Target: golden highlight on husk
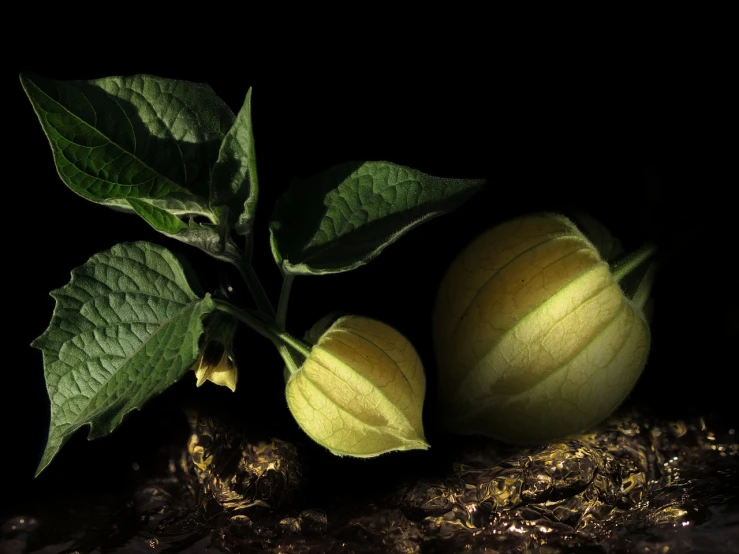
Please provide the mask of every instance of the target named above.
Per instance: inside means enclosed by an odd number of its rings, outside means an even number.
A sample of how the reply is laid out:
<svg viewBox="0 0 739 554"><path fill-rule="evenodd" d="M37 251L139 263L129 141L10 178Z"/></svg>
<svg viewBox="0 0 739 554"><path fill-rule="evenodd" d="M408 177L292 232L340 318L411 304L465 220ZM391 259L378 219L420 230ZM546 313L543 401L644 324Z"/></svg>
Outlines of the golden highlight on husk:
<svg viewBox="0 0 739 554"><path fill-rule="evenodd" d="M546 214L517 218L485 232L464 249L446 273L438 293L434 318L434 343L439 372L440 402L443 412L442 422L452 432L484 434L510 442L534 443L585 430L608 416L627 396L645 366L649 348L649 329L641 310L626 297L596 249L568 218Z"/></svg>

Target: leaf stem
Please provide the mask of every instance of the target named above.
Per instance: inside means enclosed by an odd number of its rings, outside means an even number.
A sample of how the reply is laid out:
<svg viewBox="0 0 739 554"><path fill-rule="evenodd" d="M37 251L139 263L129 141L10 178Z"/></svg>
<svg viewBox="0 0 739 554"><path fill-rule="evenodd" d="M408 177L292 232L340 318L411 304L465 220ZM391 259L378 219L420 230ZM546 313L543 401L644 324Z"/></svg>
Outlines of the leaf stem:
<svg viewBox="0 0 739 554"><path fill-rule="evenodd" d="M238 269L258 307L265 317L272 321L277 317L273 306L251 264L246 258L230 259ZM275 341L272 337L268 337L276 346L281 356L292 373L297 372L297 365L292 353L283 342ZM284 330L284 324L281 330Z"/></svg>
<svg viewBox="0 0 739 554"><path fill-rule="evenodd" d="M288 333L284 331L279 331L278 336L281 340L288 344L306 358L310 356L311 351L311 347L306 344Z"/></svg>
<svg viewBox="0 0 739 554"><path fill-rule="evenodd" d="M630 273L653 255L656 250L656 246L652 243L648 243L643 246L626 257L614 265L612 272L613 277L616 282L619 282Z"/></svg>
<svg viewBox="0 0 739 554"><path fill-rule="evenodd" d="M233 242L227 235L225 238L225 247L222 253L216 253L206 250L209 254L213 255L217 258L230 263L236 267L246 284L259 309L270 319L274 319L275 315L275 311L273 306L252 266L250 253L246 252L242 253L238 247ZM251 243L251 237L247 237L246 243Z"/></svg>
<svg viewBox="0 0 739 554"><path fill-rule="evenodd" d="M258 317L247 311L237 307L226 301L219 299L214 299L216 308L231 315L251 328L272 342L277 346L283 346L286 351L288 345L307 358L310 354L311 350L309 346L282 330L271 324L264 322ZM289 366L295 366L295 362L288 353L291 363L286 362Z"/></svg>
<svg viewBox="0 0 739 554"><path fill-rule="evenodd" d="M631 298L632 302L641 310L643 311L648 300L653 284L655 272L655 265L653 264L648 268L647 272L642 279L636 291Z"/></svg>
<svg viewBox="0 0 739 554"><path fill-rule="evenodd" d="M291 274L283 272L283 280L276 315L275 322L278 328L284 330L286 327L287 310L289 298L293 282L295 276Z"/></svg>
<svg viewBox="0 0 739 554"><path fill-rule="evenodd" d="M291 375L298 373L299 369L292 355L287 347L283 344L277 344L275 341L274 343L277 348Z"/></svg>
<svg viewBox="0 0 739 554"><path fill-rule="evenodd" d="M271 319L275 319L275 311L273 306L266 293L260 280L256 274L251 263L245 261L237 266L251 294L254 299L259 310Z"/></svg>

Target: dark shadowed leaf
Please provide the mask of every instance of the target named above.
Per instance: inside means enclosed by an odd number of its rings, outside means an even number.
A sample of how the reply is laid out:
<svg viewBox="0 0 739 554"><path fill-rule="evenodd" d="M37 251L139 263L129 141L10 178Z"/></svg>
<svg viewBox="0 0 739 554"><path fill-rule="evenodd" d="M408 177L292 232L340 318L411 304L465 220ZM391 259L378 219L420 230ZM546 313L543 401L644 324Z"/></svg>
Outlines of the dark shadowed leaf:
<svg viewBox="0 0 739 554"><path fill-rule="evenodd" d="M270 225L272 248L276 260L286 272L297 274L324 274L351 270L367 263L408 231L436 216L452 211L484 185L484 181L434 177L409 168L386 162L344 163L312 178L295 183L277 203Z"/></svg>
<svg viewBox="0 0 739 554"><path fill-rule="evenodd" d="M187 242L187 219L198 215L217 225L219 216L209 207L211 177L224 136L234 121L233 113L208 85L167 79L146 75L107 78L89 81L56 81L29 74L22 74L21 82L49 140L59 175L65 184L76 193L91 201L136 213L158 230Z"/></svg>

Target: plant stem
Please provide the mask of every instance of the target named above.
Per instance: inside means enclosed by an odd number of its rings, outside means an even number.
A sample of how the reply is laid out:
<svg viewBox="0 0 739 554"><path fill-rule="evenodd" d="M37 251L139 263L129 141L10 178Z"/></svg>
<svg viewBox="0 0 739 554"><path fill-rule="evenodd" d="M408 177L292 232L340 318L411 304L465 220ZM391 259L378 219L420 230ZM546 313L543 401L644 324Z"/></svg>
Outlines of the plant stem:
<svg viewBox="0 0 739 554"><path fill-rule="evenodd" d="M630 273L653 255L656 250L656 246L652 243L648 243L643 246L629 255L614 266L612 270L612 274L615 281L619 282Z"/></svg>
<svg viewBox="0 0 739 554"><path fill-rule="evenodd" d="M222 252L216 252L205 249L204 251L217 259L228 262L237 268L247 286L259 309L270 319L274 319L275 315L274 309L259 279L255 273L249 261L250 257L243 253L239 249L228 236L224 236L225 244Z"/></svg>
<svg viewBox="0 0 739 554"><path fill-rule="evenodd" d="M291 375L295 375L299 370L299 369L288 348L284 344L280 344L274 343L277 348Z"/></svg>
<svg viewBox="0 0 739 554"><path fill-rule="evenodd" d="M288 344L306 358L310 355L311 351L311 347L284 331L279 331L278 334L279 339Z"/></svg>
<svg viewBox="0 0 739 554"><path fill-rule="evenodd" d="M273 306L251 264L240 259L239 263L235 263L257 305L258 309L271 319L275 318L275 311Z"/></svg>
<svg viewBox="0 0 739 554"><path fill-rule="evenodd" d="M310 354L311 350L309 346L282 330L273 325L260 320L258 317L247 311L237 307L221 299L214 299L216 308L229 314L238 320L242 322L275 344L278 348L283 359L292 373L297 372L297 366L286 345L288 345L307 358Z"/></svg>
<svg viewBox="0 0 739 554"><path fill-rule="evenodd" d="M267 295L262 284L248 259L251 254L250 250L247 246L246 258L240 258L237 260L231 259L232 262L238 269L259 309L267 319L274 321L275 317L275 310ZM273 342L291 373L294 374L298 372L298 367L289 348L282 342L276 341L271 337L267 337Z"/></svg>
<svg viewBox="0 0 739 554"><path fill-rule="evenodd" d="M636 306L643 311L648 300L654 279L655 267L653 264L647 271L640 283L636 291L633 295L631 299L635 306Z"/></svg>
<svg viewBox="0 0 739 554"><path fill-rule="evenodd" d="M253 234L250 233L244 240L244 256L246 264L250 266L252 261L253 255Z"/></svg>
<svg viewBox="0 0 739 554"><path fill-rule="evenodd" d="M283 273L283 280L276 315L275 322L278 328L284 330L286 326L287 308L292 285L294 279L294 275L286 273Z"/></svg>

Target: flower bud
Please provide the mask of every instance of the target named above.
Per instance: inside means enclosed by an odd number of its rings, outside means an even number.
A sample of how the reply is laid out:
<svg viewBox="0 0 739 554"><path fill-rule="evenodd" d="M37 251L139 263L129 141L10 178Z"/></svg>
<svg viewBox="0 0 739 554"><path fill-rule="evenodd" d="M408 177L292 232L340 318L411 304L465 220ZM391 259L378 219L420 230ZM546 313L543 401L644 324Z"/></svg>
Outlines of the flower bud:
<svg viewBox="0 0 739 554"><path fill-rule="evenodd" d="M233 340L237 325L236 319L216 311L209 319L206 324L206 329L202 339L199 356L191 368L195 373L197 381L195 386L199 387L206 381L210 381L217 385L224 386L235 392L238 376L238 370L232 354Z"/></svg>
<svg viewBox="0 0 739 554"><path fill-rule="evenodd" d="M324 332L299 370L287 379L286 396L289 409L300 426L313 440L340 456L372 457L391 451L429 448L423 434L422 413L425 390L425 377L422 364L416 351L407 339L393 328L379 321L357 316L346 316L337 320Z"/></svg>
<svg viewBox="0 0 739 554"><path fill-rule="evenodd" d="M585 430L608 416L628 395L646 364L651 333L640 308L628 299L594 246L569 220L561 216L548 214L518 218L485 232L462 251L446 273L439 290L434 317L434 343L438 366L443 421L448 429L462 434L480 433L510 442L534 443Z"/></svg>

